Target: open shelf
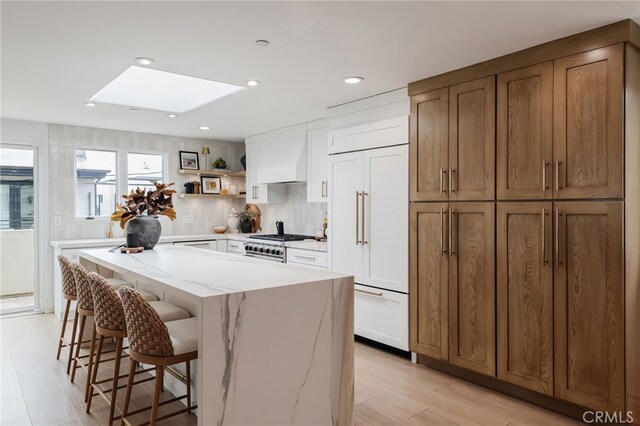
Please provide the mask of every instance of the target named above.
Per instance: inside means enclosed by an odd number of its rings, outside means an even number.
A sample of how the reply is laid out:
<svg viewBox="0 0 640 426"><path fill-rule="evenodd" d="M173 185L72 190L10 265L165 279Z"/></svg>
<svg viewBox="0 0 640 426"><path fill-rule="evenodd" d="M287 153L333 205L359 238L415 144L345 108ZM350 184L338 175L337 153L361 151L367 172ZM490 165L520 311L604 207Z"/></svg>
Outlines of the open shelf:
<svg viewBox="0 0 640 426"><path fill-rule="evenodd" d="M213 194L191 194L179 193L178 196L180 198L223 198L240 199L244 199L246 198L246 194L231 194L227 195Z"/></svg>
<svg viewBox="0 0 640 426"><path fill-rule="evenodd" d="M246 177L246 171L235 171L219 169L209 170L196 170L182 169L178 169L178 174L187 175L209 176L214 177Z"/></svg>

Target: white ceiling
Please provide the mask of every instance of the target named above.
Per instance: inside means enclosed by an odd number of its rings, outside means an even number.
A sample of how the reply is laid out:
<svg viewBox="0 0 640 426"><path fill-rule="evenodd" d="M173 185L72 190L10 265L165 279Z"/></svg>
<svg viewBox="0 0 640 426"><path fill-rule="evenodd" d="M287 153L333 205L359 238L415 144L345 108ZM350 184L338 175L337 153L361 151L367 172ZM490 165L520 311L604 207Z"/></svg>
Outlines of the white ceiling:
<svg viewBox="0 0 640 426"><path fill-rule="evenodd" d="M1 117L184 136L232 140L325 116L326 107L406 86L407 83L555 39L631 17L640 23L640 0L624 2L191 2L1 2ZM156 59L155 69L240 85L250 78L262 81L260 86L247 89L171 119L161 112L145 111L132 112L126 107L107 105L89 108L82 104L142 56ZM342 78L349 75L365 76L365 81L356 85L345 85ZM268 39L272 44L264 49L254 45L255 39ZM197 129L201 125L212 126L210 132Z"/></svg>

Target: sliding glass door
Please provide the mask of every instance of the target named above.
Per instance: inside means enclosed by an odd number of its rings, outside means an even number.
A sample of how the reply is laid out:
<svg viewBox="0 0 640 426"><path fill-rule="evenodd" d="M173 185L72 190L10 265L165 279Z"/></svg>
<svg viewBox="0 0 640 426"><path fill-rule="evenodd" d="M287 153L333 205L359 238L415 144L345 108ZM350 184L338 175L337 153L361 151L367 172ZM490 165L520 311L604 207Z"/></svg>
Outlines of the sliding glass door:
<svg viewBox="0 0 640 426"><path fill-rule="evenodd" d="M2 144L0 148L0 315L30 311L37 309L38 273L37 265L38 249L37 215L36 184L36 150L32 147L16 145Z"/></svg>

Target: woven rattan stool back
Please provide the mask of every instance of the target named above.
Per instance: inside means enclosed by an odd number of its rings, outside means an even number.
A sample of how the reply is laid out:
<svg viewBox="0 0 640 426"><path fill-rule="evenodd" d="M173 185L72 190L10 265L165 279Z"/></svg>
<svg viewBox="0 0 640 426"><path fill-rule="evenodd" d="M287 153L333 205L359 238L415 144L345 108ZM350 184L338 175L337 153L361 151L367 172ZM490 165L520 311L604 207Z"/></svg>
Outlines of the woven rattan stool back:
<svg viewBox="0 0 640 426"><path fill-rule="evenodd" d="M118 290L123 302L126 321L126 325L130 348L139 354L158 357L168 357L173 356L173 348L167 327L162 321L156 312L143 297L140 296L134 289L127 287L122 287Z"/></svg>
<svg viewBox="0 0 640 426"><path fill-rule="evenodd" d="M60 255L59 254L58 259L60 265L62 281L62 287L64 295L72 296L76 296L77 293L75 276L73 263L68 259L64 256Z"/></svg>
<svg viewBox="0 0 640 426"><path fill-rule="evenodd" d="M94 310L93 302L93 298L89 284L88 272L81 264L77 263L73 264L77 289L77 306L82 309L89 310Z"/></svg>
<svg viewBox="0 0 640 426"><path fill-rule="evenodd" d="M94 321L98 327L111 330L126 332L126 324L124 311L121 299L116 291L107 283L106 279L94 272L91 272L87 275L93 298L94 314Z"/></svg>

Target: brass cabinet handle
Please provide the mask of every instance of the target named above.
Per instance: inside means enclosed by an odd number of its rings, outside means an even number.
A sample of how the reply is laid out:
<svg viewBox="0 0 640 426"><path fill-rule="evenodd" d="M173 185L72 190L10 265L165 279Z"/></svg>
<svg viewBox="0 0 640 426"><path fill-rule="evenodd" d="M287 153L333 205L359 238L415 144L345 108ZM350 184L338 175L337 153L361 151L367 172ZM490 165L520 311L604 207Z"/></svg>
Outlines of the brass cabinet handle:
<svg viewBox="0 0 640 426"><path fill-rule="evenodd" d="M444 179L446 175L447 172L446 169L442 168L440 170L440 192L444 194L446 191L444 184Z"/></svg>
<svg viewBox="0 0 640 426"><path fill-rule="evenodd" d="M453 168L449 168L449 183L448 181L449 188L449 192L451 193L455 192L455 189L453 183L453 177L455 173L455 169Z"/></svg>
<svg viewBox="0 0 640 426"><path fill-rule="evenodd" d="M556 209L555 211L556 215L555 220L555 249L556 269L559 268L562 263L561 258L560 260L559 239L559 226L560 218L562 215L562 213L560 209Z"/></svg>
<svg viewBox="0 0 640 426"><path fill-rule="evenodd" d="M255 198L258 198L259 196L259 186L256 186L255 188L256 194Z"/></svg>
<svg viewBox="0 0 640 426"><path fill-rule="evenodd" d="M308 256L296 254L292 255L297 258L302 259L316 261L317 258L312 256Z"/></svg>
<svg viewBox="0 0 640 426"><path fill-rule="evenodd" d="M449 236L448 234L449 240L449 253L450 257L454 257L455 251L453 245L453 217L456 213L454 209L452 207L449 211Z"/></svg>
<svg viewBox="0 0 640 426"><path fill-rule="evenodd" d="M441 248L441 252L443 256L447 254L447 250L444 245L444 234L445 232L444 219L446 212L445 208L441 208L441 213L440 217L441 221L441 231L440 240Z"/></svg>
<svg viewBox="0 0 640 426"><path fill-rule="evenodd" d="M364 245L368 243L368 242L365 237L365 197L369 194L364 191L362 191L362 218L361 222L362 230L362 244Z"/></svg>
<svg viewBox="0 0 640 426"><path fill-rule="evenodd" d="M328 181L324 180L322 182L322 197L325 198L328 196Z"/></svg>
<svg viewBox="0 0 640 426"><path fill-rule="evenodd" d="M549 213L543 207L542 212L541 218L542 224L542 239L541 237L542 244L542 248L543 268L549 262L546 251L546 217Z"/></svg>
<svg viewBox="0 0 640 426"><path fill-rule="evenodd" d="M545 160L543 160L542 175L542 189L543 191L547 191L549 188L549 186L547 184L547 177L546 179L547 173L547 169L549 165L549 162Z"/></svg>
<svg viewBox="0 0 640 426"><path fill-rule="evenodd" d="M558 191L561 189L562 189L562 184L561 186L559 180L560 178L560 174L559 172L560 166L562 163L563 162L559 159L556 159L555 176L555 190Z"/></svg>
<svg viewBox="0 0 640 426"><path fill-rule="evenodd" d="M380 292L373 292L354 288L355 293L356 292L365 294L377 297L382 297L384 293Z"/></svg>
<svg viewBox="0 0 640 426"><path fill-rule="evenodd" d="M356 190L356 211L355 209L356 215L356 224L355 228L356 234L356 245L362 244L359 238L359 221L360 217L359 212L359 204L360 192Z"/></svg>

